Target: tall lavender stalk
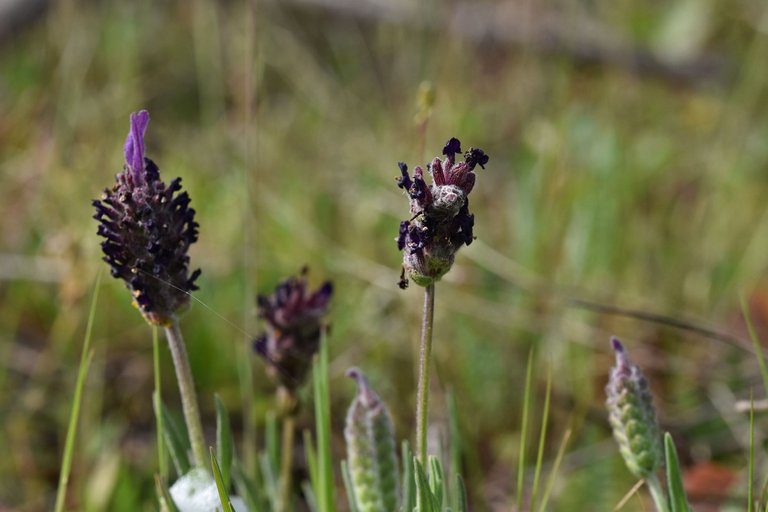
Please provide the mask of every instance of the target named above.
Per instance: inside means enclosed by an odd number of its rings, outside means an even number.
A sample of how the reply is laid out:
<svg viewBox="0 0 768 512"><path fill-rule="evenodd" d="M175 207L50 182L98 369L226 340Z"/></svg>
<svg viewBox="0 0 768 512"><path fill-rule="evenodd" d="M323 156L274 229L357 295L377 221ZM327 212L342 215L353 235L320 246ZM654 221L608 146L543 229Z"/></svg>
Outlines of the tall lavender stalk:
<svg viewBox="0 0 768 512"><path fill-rule="evenodd" d="M176 316L189 306L190 292L198 289L195 282L200 274L199 269L189 273L188 248L198 239L198 225L194 220L195 210L189 207L190 199L186 192L181 192L181 178L176 178L167 185L160 179L159 167L144 155L144 135L150 118L146 110L131 114L129 133L124 147L125 163L122 171L116 175L116 184L110 189L105 189L101 199L92 202L96 212L94 217L99 223L97 234L105 239L101 244L105 261L110 265L112 277L123 280L133 297L133 303L149 324L164 327L174 363L195 465L201 467L208 467L202 426L193 381L186 350Z"/></svg>
<svg viewBox="0 0 768 512"><path fill-rule="evenodd" d="M471 148L463 155L464 161L456 162L456 155L462 153L460 140L452 137L445 145L442 152L444 160L436 157L426 166L433 183L429 186L424 179L424 170L419 166L414 168L413 176L409 176L407 164L399 163L401 175L397 180L398 187L407 191L410 204L410 219L401 221L397 241L398 249L404 252L403 265L399 286L404 289L408 286L408 279L425 288L425 297L419 358L419 377L417 395L417 451L422 464L427 464L427 428L429 384L429 366L432 342L434 311L435 283L447 273L453 264L456 252L464 245L470 245L473 240L474 215L469 212L468 196L474 186L476 177L474 170L478 165L483 169L489 158L482 149Z"/></svg>
<svg viewBox="0 0 768 512"><path fill-rule="evenodd" d="M278 407L282 421L282 440L279 511L283 512L289 510L295 428L295 420L299 405L297 391L307 378L313 356L318 352L323 325L323 318L327 312L333 290L332 284L328 281L312 293L308 289L306 275L308 271L305 266L300 276L287 278L279 284L271 296L258 295L259 316L266 321L266 331L254 340L254 349L265 361L268 373L278 384L277 395Z"/></svg>

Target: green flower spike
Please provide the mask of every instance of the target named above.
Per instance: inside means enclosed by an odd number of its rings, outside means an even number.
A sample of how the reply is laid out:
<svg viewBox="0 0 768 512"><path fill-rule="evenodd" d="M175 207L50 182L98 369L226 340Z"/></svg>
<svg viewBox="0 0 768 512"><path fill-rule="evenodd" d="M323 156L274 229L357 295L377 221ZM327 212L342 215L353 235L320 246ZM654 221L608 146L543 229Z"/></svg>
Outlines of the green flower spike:
<svg viewBox="0 0 768 512"><path fill-rule="evenodd" d="M347 376L357 380L358 392L347 413L345 432L349 468L355 501L360 512L392 512L398 509L399 490L398 485L399 480L393 424L385 405L369 384L363 373L357 367L347 370Z"/></svg>
<svg viewBox="0 0 768 512"><path fill-rule="evenodd" d="M631 362L621 342L615 336L611 341L616 357L616 364L612 370L606 390L610 424L613 430L613 434L628 468L638 478L647 479L654 476L662 462L662 450L660 433L647 381L639 368Z"/></svg>

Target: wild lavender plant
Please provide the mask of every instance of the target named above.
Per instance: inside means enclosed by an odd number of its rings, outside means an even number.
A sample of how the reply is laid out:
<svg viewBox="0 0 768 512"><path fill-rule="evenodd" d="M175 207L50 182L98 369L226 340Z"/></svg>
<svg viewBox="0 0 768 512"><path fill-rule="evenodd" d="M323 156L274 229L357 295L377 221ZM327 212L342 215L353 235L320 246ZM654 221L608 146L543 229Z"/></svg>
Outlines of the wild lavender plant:
<svg viewBox="0 0 768 512"><path fill-rule="evenodd" d="M405 190L408 195L410 204L410 219L401 221L396 245L403 253L403 265L399 287L407 288L409 278L418 285L425 287L425 297L421 339L417 407L417 451L422 465L427 464L427 426L429 369L434 311L435 283L447 273L453 264L456 252L464 245L470 245L473 240L474 215L469 212L468 196L474 186L476 178L475 170L478 165L483 169L490 159L482 149L470 148L463 156L463 161L456 161L456 155L462 153L460 140L452 137L445 145L442 152L444 160L436 156L426 168L432 178L432 185L427 185L422 167L417 166L410 177L406 163L399 163L401 175L397 180L398 187Z"/></svg>
<svg viewBox="0 0 768 512"><path fill-rule="evenodd" d="M631 362L625 349L619 340L614 337L611 342L616 358L616 365L612 368L606 390L610 424L621 454L628 468L633 475L644 480L647 484L659 511L663 512L667 511L667 501L658 479L657 473L661 466L663 454L660 431L658 426L650 392L647 381L640 368Z"/></svg>
<svg viewBox="0 0 768 512"><path fill-rule="evenodd" d="M260 317L266 321L266 330L253 341L254 351L264 359L268 373L278 385L277 395L278 407L283 421L281 475L281 497L279 505L282 510L287 510L291 486L292 459L295 430L295 419L298 409L297 390L306 380L314 356L318 351L324 326L323 318L327 312L333 291L332 283L328 281L312 292L308 291L306 266L298 277L290 277L279 284L271 296L259 295L257 301Z"/></svg>
<svg viewBox="0 0 768 512"><path fill-rule="evenodd" d="M347 376L357 381L358 393L347 412L345 431L349 472L355 509L361 512L389 512L397 510L399 499L398 484L399 480L394 429L391 418L385 404L371 387L362 371L356 368L347 370Z"/></svg>
<svg viewBox="0 0 768 512"><path fill-rule="evenodd" d="M190 199L187 192L181 192L181 178L176 178L167 185L161 180L158 166L145 155L144 138L150 115L144 110L130 115L130 130L124 146L125 162L122 172L118 173L114 187L105 189L101 199L92 201L96 211L94 217L99 223L97 234L105 239L101 244L105 261L110 265L112 277L123 280L133 297L133 302L148 323L164 327L174 364L195 465L199 467L208 467L204 437L194 385L184 341L178 323L178 315L189 306L190 292L198 289L195 282L200 274L199 269L190 273L188 249L198 239L198 224L194 221L195 210L189 207Z"/></svg>

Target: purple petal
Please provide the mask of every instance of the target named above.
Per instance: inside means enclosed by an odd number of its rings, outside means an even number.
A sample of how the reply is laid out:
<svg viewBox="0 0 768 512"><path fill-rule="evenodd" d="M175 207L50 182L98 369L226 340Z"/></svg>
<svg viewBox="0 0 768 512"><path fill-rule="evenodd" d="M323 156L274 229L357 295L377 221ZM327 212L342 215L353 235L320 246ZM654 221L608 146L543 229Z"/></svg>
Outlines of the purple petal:
<svg viewBox="0 0 768 512"><path fill-rule="evenodd" d="M149 120L149 113L145 110L131 114L130 119L131 124L129 133L127 137L124 149L126 162L133 172L135 177L139 177L144 165L144 136Z"/></svg>

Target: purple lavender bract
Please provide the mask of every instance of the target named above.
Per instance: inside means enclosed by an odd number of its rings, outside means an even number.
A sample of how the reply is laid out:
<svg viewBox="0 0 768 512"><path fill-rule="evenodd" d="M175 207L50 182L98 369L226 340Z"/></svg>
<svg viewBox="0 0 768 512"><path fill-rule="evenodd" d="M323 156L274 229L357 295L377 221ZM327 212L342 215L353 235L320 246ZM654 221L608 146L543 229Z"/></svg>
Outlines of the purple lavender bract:
<svg viewBox="0 0 768 512"><path fill-rule="evenodd" d="M406 275L420 286L427 286L437 281L450 270L456 253L461 246L471 244L473 240L474 215L469 212L468 196L474 186L476 177L474 170L478 165L483 169L489 159L482 149L471 148L465 153L463 162L456 162L455 155L461 153L461 142L452 137L444 146L442 153L446 158L442 161L437 156L427 167L434 184L429 185L425 182L422 168L417 165L411 178L408 173L407 164L399 163L401 174L397 181L399 187L405 190L409 195L411 219L401 221L397 241L398 250L404 250L403 271L400 282L401 289L407 287Z"/></svg>
<svg viewBox="0 0 768 512"><path fill-rule="evenodd" d="M294 390L302 384L306 377L314 354L318 351L323 324L322 319L326 314L333 291L332 283L326 282L314 292L308 293L305 267L300 276L287 279L278 284L273 295L269 296L259 295L257 299L260 317L267 321L267 330L254 340L254 350L266 361L269 374L288 390Z"/></svg>
<svg viewBox="0 0 768 512"><path fill-rule="evenodd" d="M200 274L199 268L190 274L188 248L198 237L198 225L194 220L195 209L189 208L190 198L186 192L181 192L181 178L176 178L167 186L160 178L159 169L155 163L144 156L144 136L149 120L148 112L142 111L131 115L131 127L124 147L126 164L116 177L117 183L110 189L105 189L101 199L92 201L97 213L93 216L99 223L97 234L105 239L101 244L105 261L110 265L112 277L123 279L135 299L135 304L149 323L164 326L171 324L174 315L188 305L190 298L188 293L197 289L195 281Z"/></svg>

